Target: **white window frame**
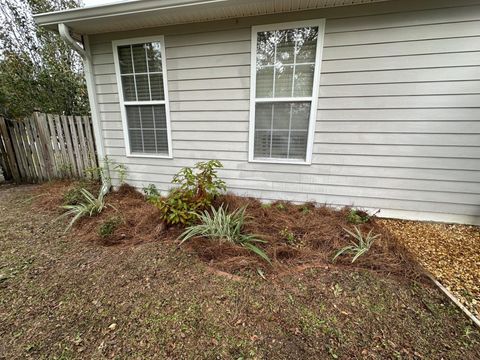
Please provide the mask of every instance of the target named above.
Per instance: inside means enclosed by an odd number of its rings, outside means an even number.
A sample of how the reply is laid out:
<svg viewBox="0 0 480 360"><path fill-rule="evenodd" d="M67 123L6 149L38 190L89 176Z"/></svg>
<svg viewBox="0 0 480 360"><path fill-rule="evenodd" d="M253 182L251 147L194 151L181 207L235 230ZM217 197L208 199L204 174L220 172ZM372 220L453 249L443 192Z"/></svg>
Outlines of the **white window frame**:
<svg viewBox="0 0 480 360"><path fill-rule="evenodd" d="M249 132L249 162L260 163L282 163L306 165L310 165L312 160L316 121L317 119L317 108L319 93L322 55L323 49L325 26L325 19L310 20L263 25L252 27L251 40L251 62L250 109ZM313 82L312 97L290 97L268 98L256 98L256 78L257 36L258 32L290 29L303 27L318 27L318 33ZM311 101L311 109L309 121L307 140L307 146L305 160L286 159L278 158L254 158L254 151L255 129L255 107L256 103L266 102L289 101L303 101Z"/></svg>
<svg viewBox="0 0 480 360"><path fill-rule="evenodd" d="M165 43L163 34L158 36L140 37L112 41L113 52L119 99L126 153L126 157L159 158L173 159L171 134L169 96L166 61ZM124 95L118 53L118 46L131 45L145 43L155 42L160 43L162 63L162 72L164 92L164 100L138 101L124 101ZM130 147L128 124L126 112L126 105L165 105L167 137L168 154L132 153Z"/></svg>

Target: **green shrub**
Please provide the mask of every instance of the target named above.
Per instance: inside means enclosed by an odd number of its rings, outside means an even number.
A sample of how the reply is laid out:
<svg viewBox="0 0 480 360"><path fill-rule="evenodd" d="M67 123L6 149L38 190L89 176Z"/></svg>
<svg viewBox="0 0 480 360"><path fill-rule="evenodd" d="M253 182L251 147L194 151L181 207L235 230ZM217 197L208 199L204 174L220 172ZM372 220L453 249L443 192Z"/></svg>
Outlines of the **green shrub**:
<svg viewBox="0 0 480 360"><path fill-rule="evenodd" d="M72 220L67 227L65 231L67 231L73 226L76 221L85 216L92 216L98 214L102 212L105 206L104 196L101 191L96 199L94 195L87 190L83 188L80 191L83 198L78 204L72 205L65 205L61 207L68 211L60 216L60 218L71 216L73 216Z"/></svg>
<svg viewBox="0 0 480 360"><path fill-rule="evenodd" d="M197 214L207 209L211 206L213 199L217 196L226 191L226 187L225 182L218 177L216 169L224 166L217 160L210 160L210 161L197 163L194 168L184 168L174 176L172 183L179 186L171 190L169 196L165 199L160 199L156 202L156 206L160 209L162 219L168 224L174 225L179 223L185 225L192 224L197 218Z"/></svg>
<svg viewBox="0 0 480 360"><path fill-rule="evenodd" d="M93 166L95 167L89 167L84 170L84 175L91 178L98 179L102 178L102 177L105 172L103 168L98 166Z"/></svg>
<svg viewBox="0 0 480 360"><path fill-rule="evenodd" d="M158 190L154 184L150 184L146 187L145 187L142 189L145 195L146 201L152 204L153 204L157 203L161 196L160 192Z"/></svg>
<svg viewBox="0 0 480 360"><path fill-rule="evenodd" d="M103 165L86 168L84 171L85 176L90 177L96 179L101 179L105 183L111 184L111 170L117 174L119 181L120 186L125 183L127 175L127 168L124 164L120 164L106 156L102 159Z"/></svg>
<svg viewBox="0 0 480 360"><path fill-rule="evenodd" d="M63 204L66 205L78 205L84 198L81 192L82 187L76 186L74 187L69 189L64 193L63 198Z"/></svg>
<svg viewBox="0 0 480 360"><path fill-rule="evenodd" d="M159 209L161 213L161 219L168 224L173 225L179 224L186 225L194 223L197 218L197 212L200 208L199 204L194 201L189 195L178 189L173 189L167 198L158 200L155 204Z"/></svg>
<svg viewBox="0 0 480 360"><path fill-rule="evenodd" d="M100 226L98 230L98 234L102 237L107 237L113 234L116 229L122 222L122 221L121 217L117 216L112 216L105 220Z"/></svg>
<svg viewBox="0 0 480 360"><path fill-rule="evenodd" d="M274 206L279 210L282 211L286 210L286 205L283 203L278 203Z"/></svg>
<svg viewBox="0 0 480 360"><path fill-rule="evenodd" d="M76 183L66 191L63 195L63 205L77 205L81 203L84 199L84 195L82 193L82 189L86 189L90 192L93 192L97 191L99 184L93 181L81 181Z"/></svg>
<svg viewBox="0 0 480 360"><path fill-rule="evenodd" d="M311 211L310 207L306 205L302 206L300 209L301 213L305 215L310 213Z"/></svg>
<svg viewBox="0 0 480 360"><path fill-rule="evenodd" d="M194 237L201 236L211 239L228 242L240 245L253 252L266 261L271 262L268 256L265 252L255 245L255 243L266 243L266 241L259 239L254 235L243 234L242 231L246 218L245 213L246 208L244 207L229 213L224 209L222 204L218 210L211 206L211 213L205 210L202 214L197 215L200 221L200 224L190 226L180 235L179 239L181 240L180 245L186 241Z"/></svg>
<svg viewBox="0 0 480 360"><path fill-rule="evenodd" d="M125 165L121 164L114 164L113 169L118 174L119 180L120 185L125 184L126 179L127 175L127 169Z"/></svg>
<svg viewBox="0 0 480 360"><path fill-rule="evenodd" d="M362 224L368 222L371 218L371 216L365 211L360 210L356 209L350 209L350 210L347 216L347 221L352 224L357 224L355 225Z"/></svg>
<svg viewBox="0 0 480 360"><path fill-rule="evenodd" d="M334 256L333 261L342 254L347 253L354 255L352 263L356 261L359 257L366 253L371 247L373 243L376 239L380 237L380 234L373 235L371 229L366 236L361 232L357 226L354 226L355 233L347 229L343 229L354 239L351 241L351 245L346 246L338 251Z"/></svg>

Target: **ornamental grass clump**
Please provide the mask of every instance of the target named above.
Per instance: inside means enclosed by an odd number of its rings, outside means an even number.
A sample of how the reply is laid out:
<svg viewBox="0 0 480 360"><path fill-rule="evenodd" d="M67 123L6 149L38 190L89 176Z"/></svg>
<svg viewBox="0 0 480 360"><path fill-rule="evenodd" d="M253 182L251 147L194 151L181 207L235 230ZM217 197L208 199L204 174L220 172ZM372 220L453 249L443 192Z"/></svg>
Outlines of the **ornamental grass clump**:
<svg viewBox="0 0 480 360"><path fill-rule="evenodd" d="M381 236L379 234L373 235L371 229L365 236L358 227L354 226L355 233L347 229L343 229L355 240L351 240L351 245L346 246L340 249L334 256L333 261L339 256L346 253L354 255L352 261L352 263L356 261L359 257L363 255L370 250L371 247L375 240Z"/></svg>
<svg viewBox="0 0 480 360"><path fill-rule="evenodd" d="M245 207L240 208L230 213L221 205L218 210L211 206L211 212L205 211L198 215L199 224L190 226L180 235L179 239L181 240L180 245L192 238L201 236L212 240L223 241L239 245L251 251L266 261L270 263L270 259L266 253L254 243L266 243L266 241L258 238L254 235L246 234L242 232L246 217L245 213L246 209Z"/></svg>
<svg viewBox="0 0 480 360"><path fill-rule="evenodd" d="M74 205L65 205L61 207L68 211L61 215L60 218L71 216L73 217L65 231L67 231L81 218L87 216L92 216L101 213L105 207L105 203L103 191L99 193L98 197L96 197L90 192L83 188L79 190L83 199L78 203Z"/></svg>

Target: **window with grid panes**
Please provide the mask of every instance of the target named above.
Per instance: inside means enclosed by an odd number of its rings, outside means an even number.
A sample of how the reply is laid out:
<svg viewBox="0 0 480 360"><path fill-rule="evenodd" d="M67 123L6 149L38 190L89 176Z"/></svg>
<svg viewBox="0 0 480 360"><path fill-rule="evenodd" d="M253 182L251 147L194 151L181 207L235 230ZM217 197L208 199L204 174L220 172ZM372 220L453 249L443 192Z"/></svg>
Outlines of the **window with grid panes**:
<svg viewBox="0 0 480 360"><path fill-rule="evenodd" d="M124 110L127 128L130 153L161 155L169 155L169 149L165 87L164 80L164 71L162 63L162 47L160 42L147 42L143 43L134 43L122 45L117 45L118 64L120 76Z"/></svg>
<svg viewBox="0 0 480 360"><path fill-rule="evenodd" d="M254 113L253 160L272 159L300 161L306 161L310 126L315 120L315 113L311 107L317 103L313 100L315 72L318 66L317 50L319 37L319 26L314 26L283 28L276 29L272 25L272 30L258 31L254 29L255 45L255 72L253 73L255 86L252 109Z"/></svg>

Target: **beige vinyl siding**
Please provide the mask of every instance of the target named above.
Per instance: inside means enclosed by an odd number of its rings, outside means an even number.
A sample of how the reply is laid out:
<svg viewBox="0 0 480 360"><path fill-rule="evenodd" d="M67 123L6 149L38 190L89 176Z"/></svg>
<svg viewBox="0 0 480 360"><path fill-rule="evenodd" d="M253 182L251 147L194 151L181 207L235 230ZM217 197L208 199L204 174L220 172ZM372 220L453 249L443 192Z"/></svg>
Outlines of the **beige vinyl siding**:
<svg viewBox="0 0 480 360"><path fill-rule="evenodd" d="M286 15L244 19L226 29L216 23L197 25L179 32L177 28L143 30L134 34L104 34L91 38L96 88L106 155L128 167L127 182L140 188L153 182L162 190L168 190L172 176L183 166L191 166L197 161L217 158L226 166L221 172L232 191L272 200L313 201L335 205L351 205L373 209L380 208L385 216L480 223L480 2L461 0L455 8L447 1L426 1L418 11L412 10L416 2L406 0L403 8L394 0L390 12L387 4L314 11L291 14L287 19L295 22L304 18L327 17L314 147L312 165L272 164L248 163L248 141L251 24L286 22ZM113 59L111 39L165 34L171 115L173 159L125 157L125 146Z"/></svg>

